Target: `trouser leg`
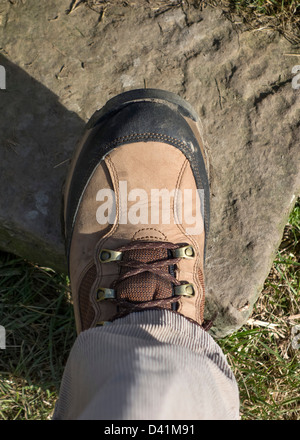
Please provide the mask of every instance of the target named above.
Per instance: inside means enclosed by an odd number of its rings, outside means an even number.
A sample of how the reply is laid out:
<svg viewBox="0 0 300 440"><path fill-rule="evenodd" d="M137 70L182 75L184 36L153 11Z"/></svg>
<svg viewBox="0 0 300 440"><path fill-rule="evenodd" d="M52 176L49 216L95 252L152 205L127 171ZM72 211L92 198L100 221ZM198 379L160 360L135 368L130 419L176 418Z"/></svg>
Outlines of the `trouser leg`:
<svg viewBox="0 0 300 440"><path fill-rule="evenodd" d="M209 334L197 325L193 324L180 315L167 311L152 310L131 314L108 325L88 330L79 335L71 351L64 373L59 397L53 419L149 420L239 419L239 399L237 383L221 349Z"/></svg>

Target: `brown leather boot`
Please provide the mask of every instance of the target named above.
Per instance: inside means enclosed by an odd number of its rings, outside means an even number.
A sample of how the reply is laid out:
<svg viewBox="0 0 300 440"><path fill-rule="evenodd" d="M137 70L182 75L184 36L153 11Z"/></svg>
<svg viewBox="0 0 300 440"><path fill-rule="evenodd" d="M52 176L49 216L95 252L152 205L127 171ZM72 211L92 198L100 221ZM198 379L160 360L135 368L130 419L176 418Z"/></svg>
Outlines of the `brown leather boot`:
<svg viewBox="0 0 300 440"><path fill-rule="evenodd" d="M203 275L205 243L209 225L209 187L206 169L204 148L200 130L200 122L193 108L181 98L169 92L153 89L143 89L126 92L113 98L100 110L93 115L74 156L65 187L64 210L66 245L76 322L77 333L131 313L152 308L164 308L180 314L199 324L203 324L204 296L204 280Z"/></svg>

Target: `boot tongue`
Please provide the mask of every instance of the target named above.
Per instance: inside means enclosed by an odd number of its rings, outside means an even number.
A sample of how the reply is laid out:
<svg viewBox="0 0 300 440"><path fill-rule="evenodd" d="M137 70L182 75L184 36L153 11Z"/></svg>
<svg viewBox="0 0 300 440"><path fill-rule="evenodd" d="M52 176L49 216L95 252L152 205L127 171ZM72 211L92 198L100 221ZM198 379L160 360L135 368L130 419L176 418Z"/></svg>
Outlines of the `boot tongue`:
<svg viewBox="0 0 300 440"><path fill-rule="evenodd" d="M162 278L161 276L148 272L144 272L129 277L120 282L117 288L117 297L121 299L125 299L129 301L136 302L150 301L154 299L164 299L172 296L173 287L171 282ZM134 261L138 261L142 263L152 263L156 261L168 259L168 249L152 249L135 249L124 252L122 260L125 262ZM121 271L121 275L131 270L131 268L122 266ZM159 270L168 273L169 271L169 266L167 265Z"/></svg>

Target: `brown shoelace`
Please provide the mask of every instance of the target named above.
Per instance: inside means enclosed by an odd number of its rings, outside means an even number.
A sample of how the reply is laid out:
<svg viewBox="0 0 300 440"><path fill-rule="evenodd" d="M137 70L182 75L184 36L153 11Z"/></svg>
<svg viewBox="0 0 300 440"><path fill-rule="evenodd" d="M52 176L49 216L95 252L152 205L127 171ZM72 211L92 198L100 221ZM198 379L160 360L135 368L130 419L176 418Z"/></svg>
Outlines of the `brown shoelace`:
<svg viewBox="0 0 300 440"><path fill-rule="evenodd" d="M170 258L172 257L161 260L144 263L144 262L134 260L128 261L118 261L118 263L121 267L129 269L127 271L121 274L117 280L113 283L112 287L117 290L121 286L123 281L129 278L145 272L151 273L177 286L182 284L172 274L166 271L166 267L177 264L182 258ZM132 312L140 311L151 308L164 309L168 306L176 303L180 300L180 296L170 296L170 297L159 299L152 299L148 301L134 302L128 300L118 299L117 303L120 311L113 319L125 316ZM115 249L117 251L124 252L136 250L141 251L163 249L170 251L179 248L179 245L167 242L140 242L133 242Z"/></svg>
<svg viewBox="0 0 300 440"><path fill-rule="evenodd" d="M177 286L182 284L175 276L165 269L177 264L181 259L180 257L176 258L169 256L168 257L157 261L144 262L133 260L116 262L123 268L128 269L120 274L119 278L113 283L112 288L118 290L118 288L122 289L122 282L145 272L151 273ZM176 313L176 310L172 310L171 307L180 301L181 296L171 296L159 299L153 299L145 301L133 301L126 299L116 299L119 311L110 321L123 317L133 312L157 309L156 310L169 308L171 312ZM116 251L125 252L137 250L142 251L163 249L167 251L171 251L188 244L175 244L168 242L140 242L133 242L115 249ZM200 324L192 319L182 315L191 322L202 327L206 332L212 327L215 317L211 320L207 320Z"/></svg>

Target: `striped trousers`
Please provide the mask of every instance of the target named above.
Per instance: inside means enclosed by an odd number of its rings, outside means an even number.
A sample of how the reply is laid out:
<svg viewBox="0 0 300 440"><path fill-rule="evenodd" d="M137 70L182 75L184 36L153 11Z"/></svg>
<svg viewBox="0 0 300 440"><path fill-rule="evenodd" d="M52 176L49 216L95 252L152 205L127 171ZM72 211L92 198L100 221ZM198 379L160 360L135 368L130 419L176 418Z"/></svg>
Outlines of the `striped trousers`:
<svg viewBox="0 0 300 440"><path fill-rule="evenodd" d="M63 375L59 397L54 411L53 420L71 420L90 419L105 420L190 420L239 419L239 394L236 381L223 353L212 337L199 326L190 322L180 315L166 310L149 310L130 314L107 325L82 332L77 338L71 351Z"/></svg>

